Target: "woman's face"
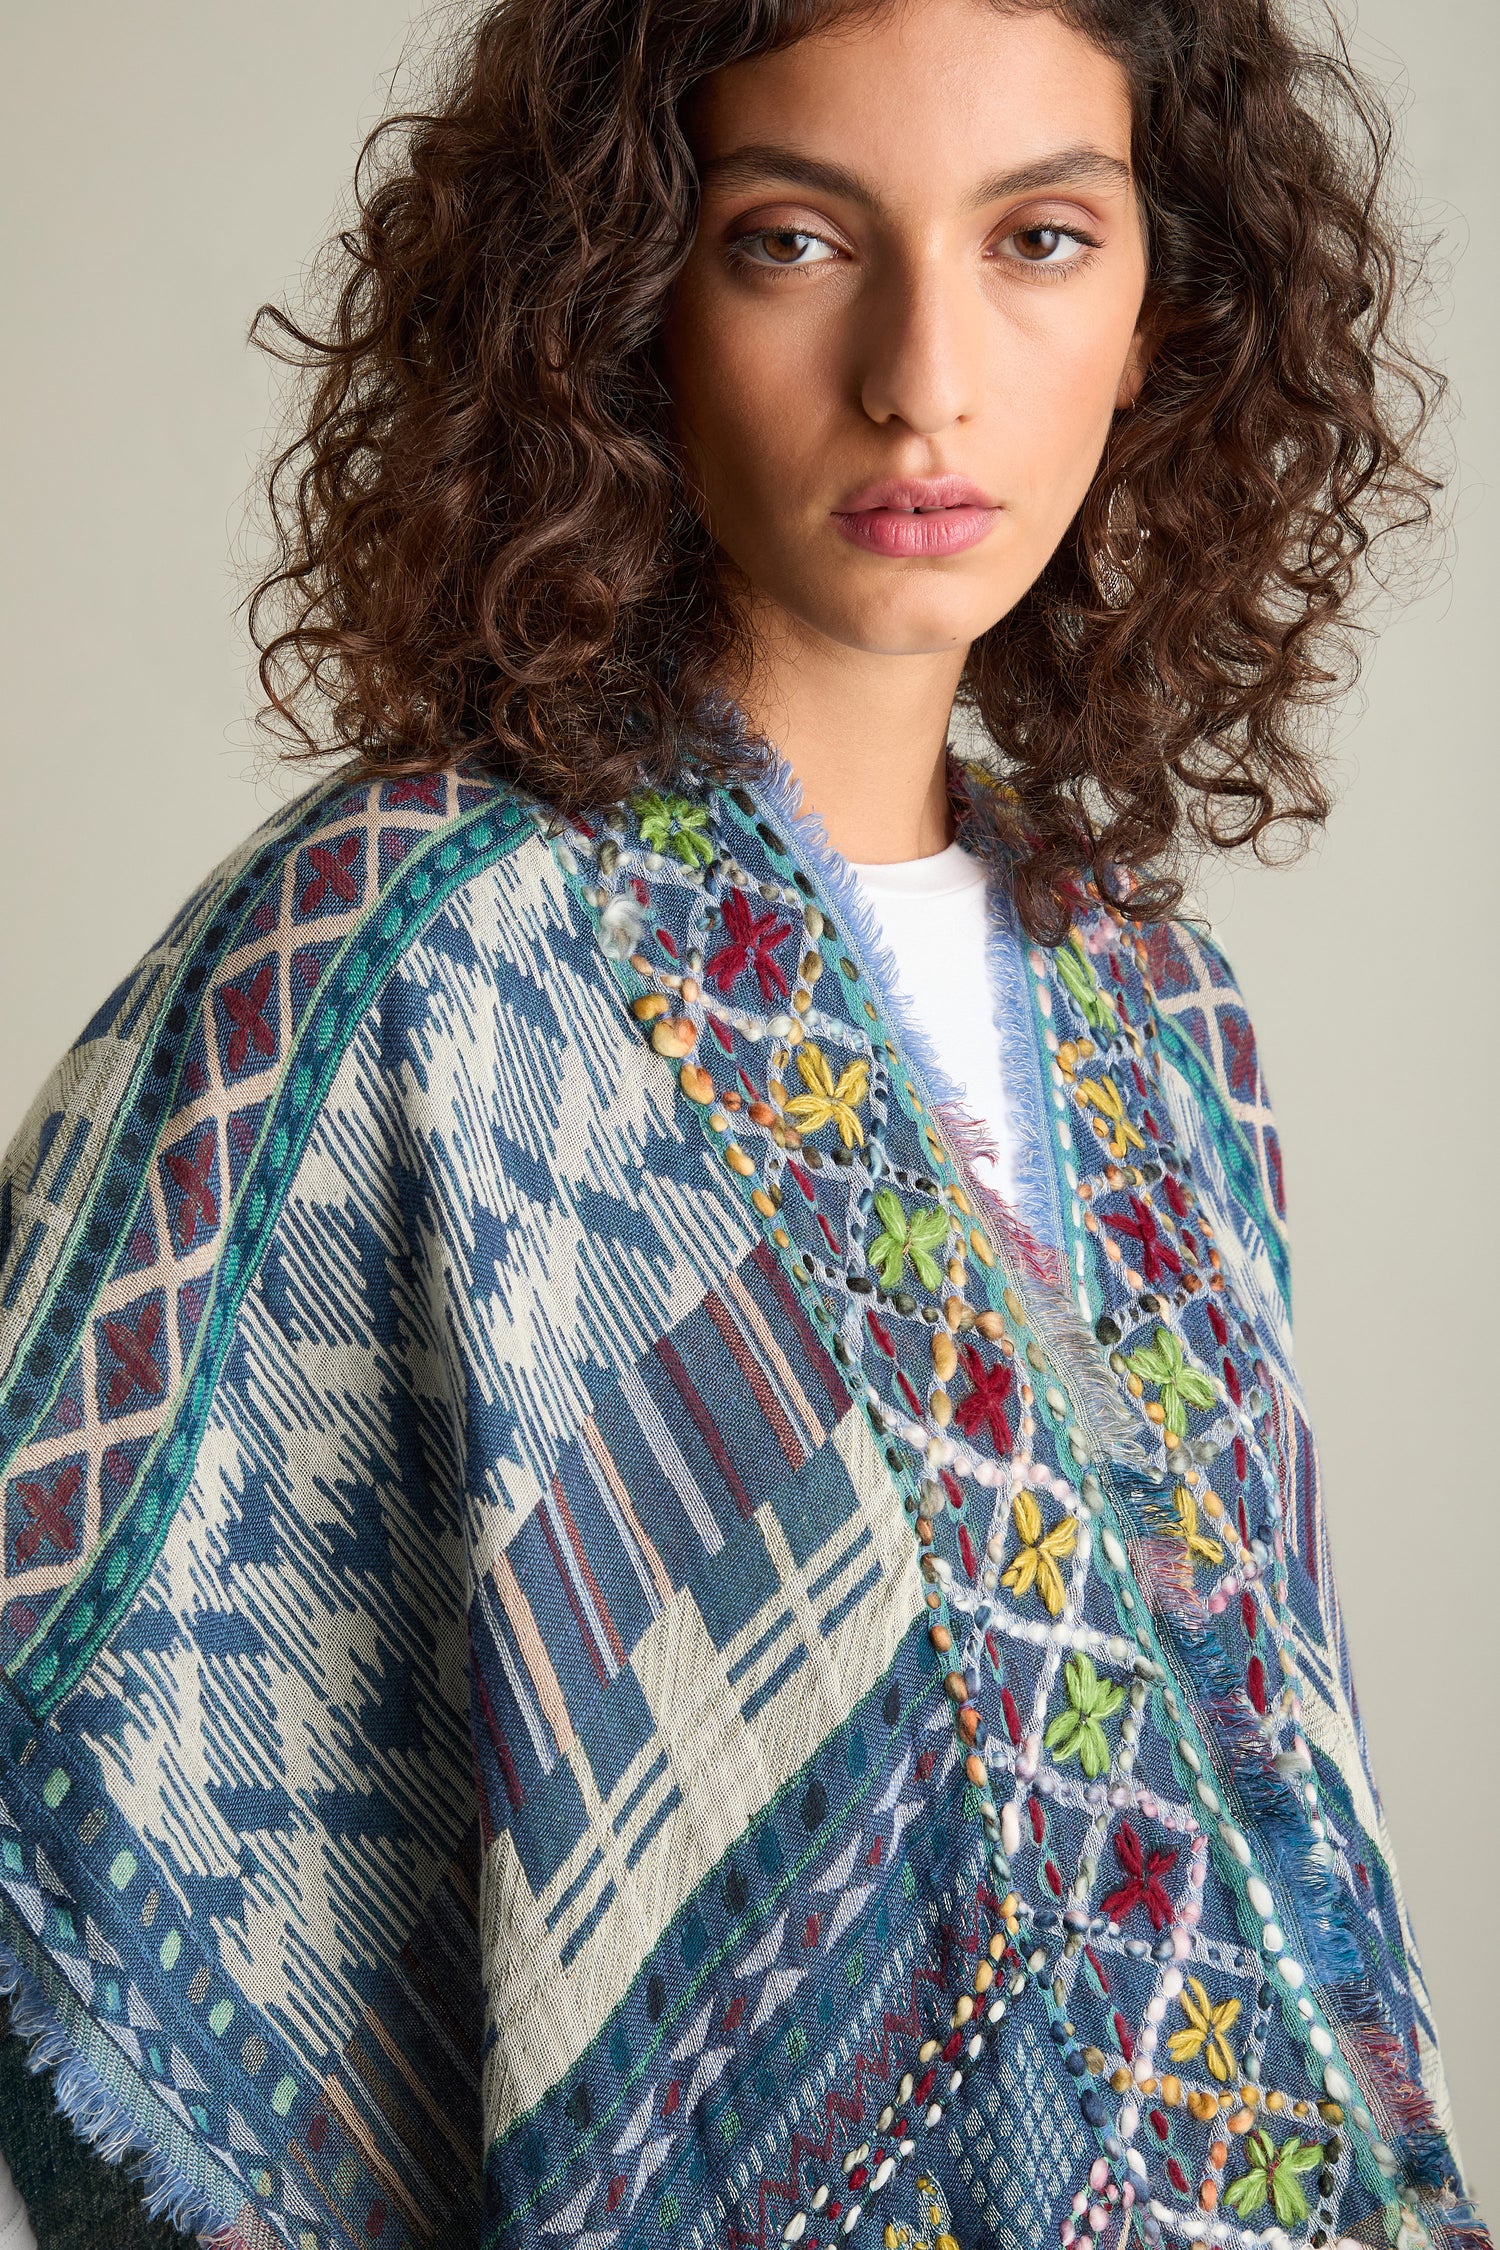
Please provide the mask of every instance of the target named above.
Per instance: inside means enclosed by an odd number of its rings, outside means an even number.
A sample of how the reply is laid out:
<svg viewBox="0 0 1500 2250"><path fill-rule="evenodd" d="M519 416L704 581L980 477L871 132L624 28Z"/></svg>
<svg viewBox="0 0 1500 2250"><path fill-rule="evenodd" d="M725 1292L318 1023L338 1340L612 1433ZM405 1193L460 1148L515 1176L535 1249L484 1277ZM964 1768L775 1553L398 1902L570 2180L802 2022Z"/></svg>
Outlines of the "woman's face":
<svg viewBox="0 0 1500 2250"><path fill-rule="evenodd" d="M1142 371L1138 327L1146 276L1145 239L1130 172L1131 107L1121 66L1047 12L1003 15L987 0L904 0L872 21L837 24L789 48L721 71L698 92L687 123L702 179L701 224L666 313L665 362L687 463L712 533L746 582L752 621L786 623L857 650L909 655L964 648L1010 609L1041 572L1087 492L1115 410L1131 401Z"/></svg>

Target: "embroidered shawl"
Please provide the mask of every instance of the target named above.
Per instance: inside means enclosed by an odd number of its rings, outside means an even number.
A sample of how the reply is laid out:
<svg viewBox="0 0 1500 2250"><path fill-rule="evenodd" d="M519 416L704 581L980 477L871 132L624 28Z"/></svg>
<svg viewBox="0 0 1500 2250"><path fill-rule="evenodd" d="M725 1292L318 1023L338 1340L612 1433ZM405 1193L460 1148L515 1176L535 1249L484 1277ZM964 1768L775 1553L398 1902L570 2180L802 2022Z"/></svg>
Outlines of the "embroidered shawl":
<svg viewBox="0 0 1500 2250"><path fill-rule="evenodd" d="M140 2173L150 2211L242 2250L544 2250L1093 2245L1473 2243L1426 1996L1360 1735L1291 1343L1278 1144L1245 1008L1221 953L1182 922L1137 932L1091 890L1055 952L1018 933L988 783L955 766L962 838L991 861L992 963L1021 1176L1014 1210L973 1180L973 1131L906 1009L848 872L773 770L741 787L645 793L596 822L568 824L475 775L322 786L279 813L209 880L86 1028L8 1154L0 1203L0 1984L79 2134Z"/></svg>

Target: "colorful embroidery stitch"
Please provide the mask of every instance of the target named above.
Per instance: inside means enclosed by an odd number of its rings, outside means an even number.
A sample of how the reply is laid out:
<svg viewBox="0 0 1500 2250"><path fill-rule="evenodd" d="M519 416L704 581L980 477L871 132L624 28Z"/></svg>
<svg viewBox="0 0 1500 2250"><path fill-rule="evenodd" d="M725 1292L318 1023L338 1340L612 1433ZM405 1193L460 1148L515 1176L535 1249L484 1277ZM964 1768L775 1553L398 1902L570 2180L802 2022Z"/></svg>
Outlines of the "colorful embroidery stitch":
<svg viewBox="0 0 1500 2250"><path fill-rule="evenodd" d="M845 873L774 774L733 789L651 791L589 823L556 824L482 779L328 787L289 812L204 892L90 1032L8 1157L0 1229L6 1424L0 1899L4 1973L79 2125L145 2156L151 2206L242 2245L769 2245L1173 2244L1254 2238L1266 2217L1314 2247L1360 2228L1464 2250L1480 2238L1453 2160L1430 2018L1366 1767L1322 1553L1315 1462L1290 1361L1276 1145L1244 1010L1216 953L1175 926L1142 939L1092 894L1053 955L1015 936L985 777L954 768L963 834L992 863L1007 1051L1035 1056L1039 1098L1020 1137L1021 1212L992 1202Z"/></svg>

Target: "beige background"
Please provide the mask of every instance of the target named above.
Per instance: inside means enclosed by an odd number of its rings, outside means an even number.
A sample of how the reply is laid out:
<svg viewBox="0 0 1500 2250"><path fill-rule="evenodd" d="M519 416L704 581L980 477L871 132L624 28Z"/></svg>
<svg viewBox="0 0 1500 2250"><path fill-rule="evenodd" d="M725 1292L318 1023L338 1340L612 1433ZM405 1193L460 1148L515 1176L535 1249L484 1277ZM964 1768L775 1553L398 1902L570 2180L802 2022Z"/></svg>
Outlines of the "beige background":
<svg viewBox="0 0 1500 2250"><path fill-rule="evenodd" d="M1500 259L1494 98L1500 83L1500 13L1493 0L1363 0L1354 51L1400 88L1415 189L1451 272L1434 346L1456 384L1459 489L1449 563L1430 594L1389 628L1338 731L1344 800L1322 849L1293 874L1219 870L1202 891L1251 998L1287 1147L1302 1366L1325 1447L1332 1525L1363 1704L1444 2036L1460 2129L1480 2195L1500 2210L1496 1940L1496 1498L1487 1410L1495 1405L1494 1063L1496 731L1492 687L1500 595ZM208 866L299 781L258 775L237 598L246 491L269 411L268 374L242 341L254 305L295 283L340 202L359 132L378 116L417 11L404 0L134 0L4 0L6 249L0 391L6 462L0 806L0 1142L55 1056ZM1419 1414L1397 1376L1414 1358L1429 1385Z"/></svg>

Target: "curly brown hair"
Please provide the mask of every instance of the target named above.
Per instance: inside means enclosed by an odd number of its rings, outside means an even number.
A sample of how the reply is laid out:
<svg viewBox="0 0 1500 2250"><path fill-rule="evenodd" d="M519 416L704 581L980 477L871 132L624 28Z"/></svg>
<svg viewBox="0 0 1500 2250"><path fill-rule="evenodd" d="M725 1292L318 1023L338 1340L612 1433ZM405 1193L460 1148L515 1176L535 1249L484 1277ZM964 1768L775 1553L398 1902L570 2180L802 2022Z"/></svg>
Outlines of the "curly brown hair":
<svg viewBox="0 0 1500 2250"><path fill-rule="evenodd" d="M366 773L416 773L471 759L572 813L695 770L722 778L749 756L742 731L705 722L747 654L724 574L680 473L656 346L662 307L694 234L697 183L682 110L705 76L852 13L851 0L500 0L456 41L435 98L376 127L356 170L357 221L332 244L331 305L321 329L266 305L251 334L305 374L295 436L274 461L269 488L279 551L249 604L269 722L297 756L355 750ZM1359 670L1351 598L1376 540L1429 525L1440 486L1419 446L1445 384L1402 337L1425 258L1386 193L1394 129L1384 101L1353 66L1335 20L1326 50L1294 33L1277 0L994 0L1011 11L1045 6L1121 62L1133 92L1133 161L1148 229L1150 368L1134 409L1117 414L1092 489L1048 565L1019 603L972 646L959 695L1013 788L1018 908L1032 935L1056 941L1074 880L1132 871L1131 913L1156 917L1180 900L1176 846L1192 835L1223 849L1322 821L1330 803L1304 720Z"/></svg>

